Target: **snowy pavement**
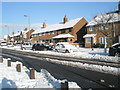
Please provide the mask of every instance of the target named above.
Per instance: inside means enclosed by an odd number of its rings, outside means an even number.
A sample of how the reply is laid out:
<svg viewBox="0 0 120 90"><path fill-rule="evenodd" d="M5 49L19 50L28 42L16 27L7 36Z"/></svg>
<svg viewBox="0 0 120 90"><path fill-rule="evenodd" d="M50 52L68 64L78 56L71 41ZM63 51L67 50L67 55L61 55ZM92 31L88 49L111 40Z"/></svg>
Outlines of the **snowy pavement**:
<svg viewBox="0 0 120 90"><path fill-rule="evenodd" d="M11 67L7 67L7 60L10 60L10 58L8 59L4 59L3 63L0 63L0 89L5 88L52 88L56 89L57 88L61 88L61 82L63 82L66 80L58 80L53 77L49 72L44 69L41 69L40 72L35 72L35 77L37 78L33 79L29 79L29 70L24 66L23 65L22 70L21 72L17 72L16 69L16 64L18 64L18 63L22 65L22 63L18 62L12 62L12 63ZM80 88L75 82L68 82L69 88L77 88L81 89Z"/></svg>

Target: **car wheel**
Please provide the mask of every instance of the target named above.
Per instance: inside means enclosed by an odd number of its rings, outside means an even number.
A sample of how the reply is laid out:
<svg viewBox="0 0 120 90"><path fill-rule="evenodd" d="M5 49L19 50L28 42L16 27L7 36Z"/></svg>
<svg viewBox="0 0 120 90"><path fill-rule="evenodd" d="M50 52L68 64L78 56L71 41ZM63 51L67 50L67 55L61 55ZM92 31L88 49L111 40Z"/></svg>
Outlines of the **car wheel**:
<svg viewBox="0 0 120 90"><path fill-rule="evenodd" d="M23 47L23 50L25 50L27 49Z"/></svg>
<svg viewBox="0 0 120 90"><path fill-rule="evenodd" d="M55 48L55 52L58 52L57 48L56 50Z"/></svg>
<svg viewBox="0 0 120 90"><path fill-rule="evenodd" d="M67 49L65 52L66 53L70 53Z"/></svg>
<svg viewBox="0 0 120 90"><path fill-rule="evenodd" d="M120 55L118 52L116 54L115 52L115 57L119 57Z"/></svg>
<svg viewBox="0 0 120 90"><path fill-rule="evenodd" d="M35 48L33 48L33 51L35 51Z"/></svg>
<svg viewBox="0 0 120 90"><path fill-rule="evenodd" d="M47 48L44 48L44 51L47 51Z"/></svg>

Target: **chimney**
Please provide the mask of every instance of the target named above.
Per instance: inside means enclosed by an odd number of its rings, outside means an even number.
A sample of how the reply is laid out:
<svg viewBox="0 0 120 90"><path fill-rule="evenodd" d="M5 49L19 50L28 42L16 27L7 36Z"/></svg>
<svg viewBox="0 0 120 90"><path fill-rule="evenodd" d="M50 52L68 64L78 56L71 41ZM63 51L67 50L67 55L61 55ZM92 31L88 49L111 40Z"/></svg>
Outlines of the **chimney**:
<svg viewBox="0 0 120 90"><path fill-rule="evenodd" d="M44 21L43 26L42 28L46 28L46 23Z"/></svg>
<svg viewBox="0 0 120 90"><path fill-rule="evenodd" d="M12 32L12 35L14 35L14 32Z"/></svg>
<svg viewBox="0 0 120 90"><path fill-rule="evenodd" d="M66 14L63 19L63 23L66 24L64 23L68 22L68 17L67 19Z"/></svg>
<svg viewBox="0 0 120 90"><path fill-rule="evenodd" d="M25 28L24 31L27 31L27 28Z"/></svg>

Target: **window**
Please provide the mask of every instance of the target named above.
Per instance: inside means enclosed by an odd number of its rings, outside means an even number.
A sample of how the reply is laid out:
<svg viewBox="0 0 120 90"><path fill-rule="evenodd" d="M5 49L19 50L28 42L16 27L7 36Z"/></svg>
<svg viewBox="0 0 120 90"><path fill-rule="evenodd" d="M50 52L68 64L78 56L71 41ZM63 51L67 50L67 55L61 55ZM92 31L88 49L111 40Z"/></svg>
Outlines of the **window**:
<svg viewBox="0 0 120 90"><path fill-rule="evenodd" d="M94 27L90 27L89 30L90 31L94 31Z"/></svg>
<svg viewBox="0 0 120 90"><path fill-rule="evenodd" d="M41 32L39 35L40 36L42 36Z"/></svg>
<svg viewBox="0 0 120 90"><path fill-rule="evenodd" d="M104 37L100 37L99 39L99 43L102 44L104 44L104 39L105 41Z"/></svg>
<svg viewBox="0 0 120 90"><path fill-rule="evenodd" d="M72 29L69 29L69 32L72 32Z"/></svg>
<svg viewBox="0 0 120 90"><path fill-rule="evenodd" d="M62 34L65 33L65 30L62 30L61 32Z"/></svg>
<svg viewBox="0 0 120 90"><path fill-rule="evenodd" d="M109 24L106 24L105 29L109 29Z"/></svg>
<svg viewBox="0 0 120 90"><path fill-rule="evenodd" d="M86 38L86 43L91 43L91 38Z"/></svg>
<svg viewBox="0 0 120 90"><path fill-rule="evenodd" d="M57 34L57 31L54 31L54 34Z"/></svg>
<svg viewBox="0 0 120 90"><path fill-rule="evenodd" d="M99 27L99 30L103 30L103 26L101 24Z"/></svg>
<svg viewBox="0 0 120 90"><path fill-rule="evenodd" d="M57 34L57 31L52 31L51 33L53 34Z"/></svg>
<svg viewBox="0 0 120 90"><path fill-rule="evenodd" d="M47 33L44 33L44 37L46 34Z"/></svg>
<svg viewBox="0 0 120 90"><path fill-rule="evenodd" d="M47 32L48 35L50 35L50 32Z"/></svg>
<svg viewBox="0 0 120 90"><path fill-rule="evenodd" d="M44 33L41 34L44 35Z"/></svg>

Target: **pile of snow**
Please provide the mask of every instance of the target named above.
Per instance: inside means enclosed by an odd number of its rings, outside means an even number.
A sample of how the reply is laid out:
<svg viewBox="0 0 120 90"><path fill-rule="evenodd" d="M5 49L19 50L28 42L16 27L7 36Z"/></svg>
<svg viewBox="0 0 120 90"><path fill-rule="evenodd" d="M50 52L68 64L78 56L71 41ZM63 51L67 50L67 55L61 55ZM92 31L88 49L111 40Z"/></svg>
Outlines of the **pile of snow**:
<svg viewBox="0 0 120 90"><path fill-rule="evenodd" d="M111 66L106 66L102 65L104 66L100 65L96 65L83 63L77 62L63 61L52 59L46 58L47 61L54 63L65 65L73 67L75 67L83 69L95 71L105 73L116 75L120 75L120 71L119 73L120 69L120 68L110 67Z"/></svg>
<svg viewBox="0 0 120 90"><path fill-rule="evenodd" d="M93 50L90 48L78 48L79 52L65 53L60 53L53 51L55 50L51 51L40 51L26 50L20 50L20 46L17 46L13 47L7 47L7 49L11 49L27 52L31 52L43 54L54 55L62 56L69 57L81 58L86 59L94 59L92 60L97 59L104 61L119 62L120 58L118 57L108 56L108 51L109 51L107 48L107 53L104 53L104 48L94 48L94 50Z"/></svg>
<svg viewBox="0 0 120 90"><path fill-rule="evenodd" d="M58 80L53 77L49 72L44 69L41 69L41 72L35 72L35 77L37 78L33 79L29 79L29 70L24 66L22 66L22 71L21 72L17 72L16 69L16 64L20 64L22 65L22 63L20 62L12 62L12 67L7 67L7 60L10 60L10 58L6 59L4 59L3 63L0 63L0 89L5 88L56 88L54 89L59 88L61 88L61 84L59 84L65 80ZM81 88L74 82L68 82L69 88Z"/></svg>
<svg viewBox="0 0 120 90"><path fill-rule="evenodd" d="M107 56L106 57L107 54L103 52L98 52L100 51L95 52L91 50L91 52L87 51L89 52L83 51L68 53L63 53L52 51L34 51L28 50L29 52L33 52L42 54L55 55L68 57L72 57L86 59L94 59L92 60L96 59L104 61L117 62L119 62L119 57ZM99 55L101 54L103 54L104 55ZM79 50L81 50L80 48ZM21 51L22 51L22 50L21 49ZM27 51L26 50L26 52L27 52ZM99 53L100 53L100 54L99 54Z"/></svg>

